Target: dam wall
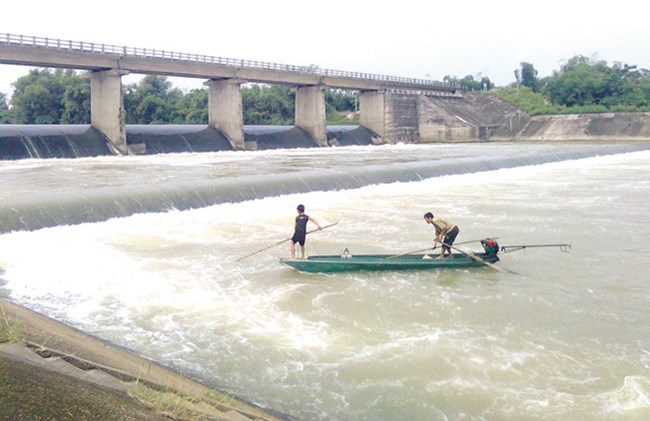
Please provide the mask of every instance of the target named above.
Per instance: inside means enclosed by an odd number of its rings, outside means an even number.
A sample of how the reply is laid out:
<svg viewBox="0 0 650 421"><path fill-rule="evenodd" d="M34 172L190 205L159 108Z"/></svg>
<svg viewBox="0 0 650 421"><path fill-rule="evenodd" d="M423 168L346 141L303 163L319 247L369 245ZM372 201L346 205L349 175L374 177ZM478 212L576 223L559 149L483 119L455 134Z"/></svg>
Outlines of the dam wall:
<svg viewBox="0 0 650 421"><path fill-rule="evenodd" d="M385 143L453 143L492 141L650 141L650 113L617 113L529 116L520 110L494 96L481 94L462 97L444 97L388 93L374 96L376 108L372 114L377 116L375 131L365 126L326 126L325 140L319 140L311 133L301 127L287 126L244 126L244 150L256 150L380 144ZM115 155L114 145L102 132L90 125L0 125L0 160L40 158L76 158ZM194 152L212 152L233 150L231 139L219 129L208 125L126 125L125 132L127 149L138 154L148 154Z"/></svg>
<svg viewBox="0 0 650 421"><path fill-rule="evenodd" d="M0 125L0 160L70 158L79 158L116 155L110 141L103 133L89 125ZM136 151L147 155L167 153L231 151L233 147L227 136L213 127L202 125L126 125L126 141L129 150ZM288 149L297 148L316 148L321 146L311 134L301 128L292 126L244 126L244 142L246 150ZM368 129L358 126L328 126L326 132L328 146L369 145L382 142L377 134Z"/></svg>
<svg viewBox="0 0 650 421"><path fill-rule="evenodd" d="M37 158L77 158L113 155L108 139L98 130L88 125L0 125L0 160L7 160Z"/></svg>

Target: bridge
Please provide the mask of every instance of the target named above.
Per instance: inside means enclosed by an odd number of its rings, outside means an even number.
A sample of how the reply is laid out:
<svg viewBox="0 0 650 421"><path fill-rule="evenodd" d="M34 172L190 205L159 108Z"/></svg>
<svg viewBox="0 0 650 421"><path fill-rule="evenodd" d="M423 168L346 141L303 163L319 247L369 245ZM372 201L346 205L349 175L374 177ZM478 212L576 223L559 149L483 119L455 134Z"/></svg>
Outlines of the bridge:
<svg viewBox="0 0 650 421"><path fill-rule="evenodd" d="M243 126L242 100L240 86L244 83L288 84L296 87L296 105L295 124L309 133L322 147L327 145L325 118L325 89L332 88L359 91L360 123L386 141L396 141L396 102L391 100L393 95L430 96L462 96L460 88L444 83L429 80L398 77L375 74L323 69L316 66L299 66L141 48L10 34L0 34L0 64L6 64L88 70L91 83L91 125L105 134L119 153L138 153L128 149L126 141L121 76L131 73L163 75L205 79L209 94L208 125L222 132L236 150L245 149Z"/></svg>

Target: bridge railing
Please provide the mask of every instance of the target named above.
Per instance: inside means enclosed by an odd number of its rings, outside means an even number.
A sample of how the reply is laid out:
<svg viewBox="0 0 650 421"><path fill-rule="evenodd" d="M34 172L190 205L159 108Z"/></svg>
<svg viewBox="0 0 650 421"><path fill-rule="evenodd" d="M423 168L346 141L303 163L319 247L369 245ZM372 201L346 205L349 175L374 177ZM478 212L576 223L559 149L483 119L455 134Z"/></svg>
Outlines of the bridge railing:
<svg viewBox="0 0 650 421"><path fill-rule="evenodd" d="M236 67L319 75L329 77L337 77L368 80L400 84L418 85L425 89L435 89L452 90L458 87L446 83L424 79L398 77L378 74L324 69L314 65L306 66L290 65L268 62L229 58L214 56L176 52L164 50L121 46L99 43L56 39L44 37L29 36L4 33L0 33L0 44L6 44L26 46L54 48L64 50L137 57L196 62Z"/></svg>

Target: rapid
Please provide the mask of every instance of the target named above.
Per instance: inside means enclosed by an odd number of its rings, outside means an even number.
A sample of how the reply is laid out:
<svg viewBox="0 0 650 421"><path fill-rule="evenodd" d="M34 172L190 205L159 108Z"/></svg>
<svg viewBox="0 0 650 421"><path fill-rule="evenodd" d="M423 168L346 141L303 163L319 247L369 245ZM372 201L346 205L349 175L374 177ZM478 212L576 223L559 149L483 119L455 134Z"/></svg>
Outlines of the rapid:
<svg viewBox="0 0 650 421"><path fill-rule="evenodd" d="M597 419L648 419L650 415L650 224L650 144L625 144L613 148L599 143L401 145L318 149L0 162L2 218L20 221L0 234L0 295L198 379L298 420ZM497 236L500 245L571 243L570 253L544 247L500 254L500 265L518 274L498 272L488 267L463 270L325 274L304 274L278 264L290 252L287 242L239 261L240 257L290 237L298 203L322 225L338 222L336 226L307 236L307 254L399 253L428 246L434 234L422 217L427 210L454 220L461 227L458 242ZM479 251L478 242L458 247Z"/></svg>

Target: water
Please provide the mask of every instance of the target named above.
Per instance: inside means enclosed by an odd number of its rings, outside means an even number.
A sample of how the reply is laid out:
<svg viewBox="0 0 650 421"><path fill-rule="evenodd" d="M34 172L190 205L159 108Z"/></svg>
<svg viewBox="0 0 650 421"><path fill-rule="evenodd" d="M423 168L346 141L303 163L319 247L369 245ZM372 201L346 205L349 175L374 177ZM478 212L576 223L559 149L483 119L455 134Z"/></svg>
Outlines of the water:
<svg viewBox="0 0 650 421"><path fill-rule="evenodd" d="M232 152L197 154L158 155L154 157L111 157L59 160L23 160L16 163L0 161L0 233L23 229L31 230L47 227L101 221L116 217L174 209L184 210L218 204L315 191L349 190L372 184L384 184L400 181L415 181L444 175L470 173L601 155L647 149L647 143L611 143L522 144L482 144L479 148L460 145L403 145L375 147L322 148L315 151L303 150L256 153Z"/></svg>
<svg viewBox="0 0 650 421"><path fill-rule="evenodd" d="M193 376L300 419L372 420L505 419L647 419L650 415L650 331L648 314L650 263L650 150L573 160L346 189L285 194L182 211L141 214L99 222L6 233L0 236L0 263L7 268L0 285L2 295ZM451 218L461 226L458 242L498 235L500 244L572 243L571 253L545 248L502 254L500 264L520 275L498 272L489 268L399 273L300 274L277 263L290 252L287 243L239 262L235 259L290 236L298 202L323 224L340 221L336 227L309 236L307 243L308 254L365 253L395 253L422 248L432 241L432 229L421 219L426 210ZM259 170L270 177L285 170L338 166L344 158L360 167L416 158L426 152L446 153L450 161L481 153L486 146L493 155L509 154L513 145L474 145L449 148L423 147L352 148L347 151L302 151L233 155L185 155L142 158L142 171L160 170L159 177L193 177L177 168L190 166L200 180L216 170L235 175ZM59 187L64 191L91 179L118 160L102 158L81 166L80 161L31 161L36 171L44 165L84 174ZM229 170L211 164L222 156L230 157ZM48 197L50 189L34 186L34 197ZM528 146L560 151L576 145ZM254 166L237 163L241 156L255 162ZM3 174L16 171L15 162ZM478 243L464 247L478 251Z"/></svg>

